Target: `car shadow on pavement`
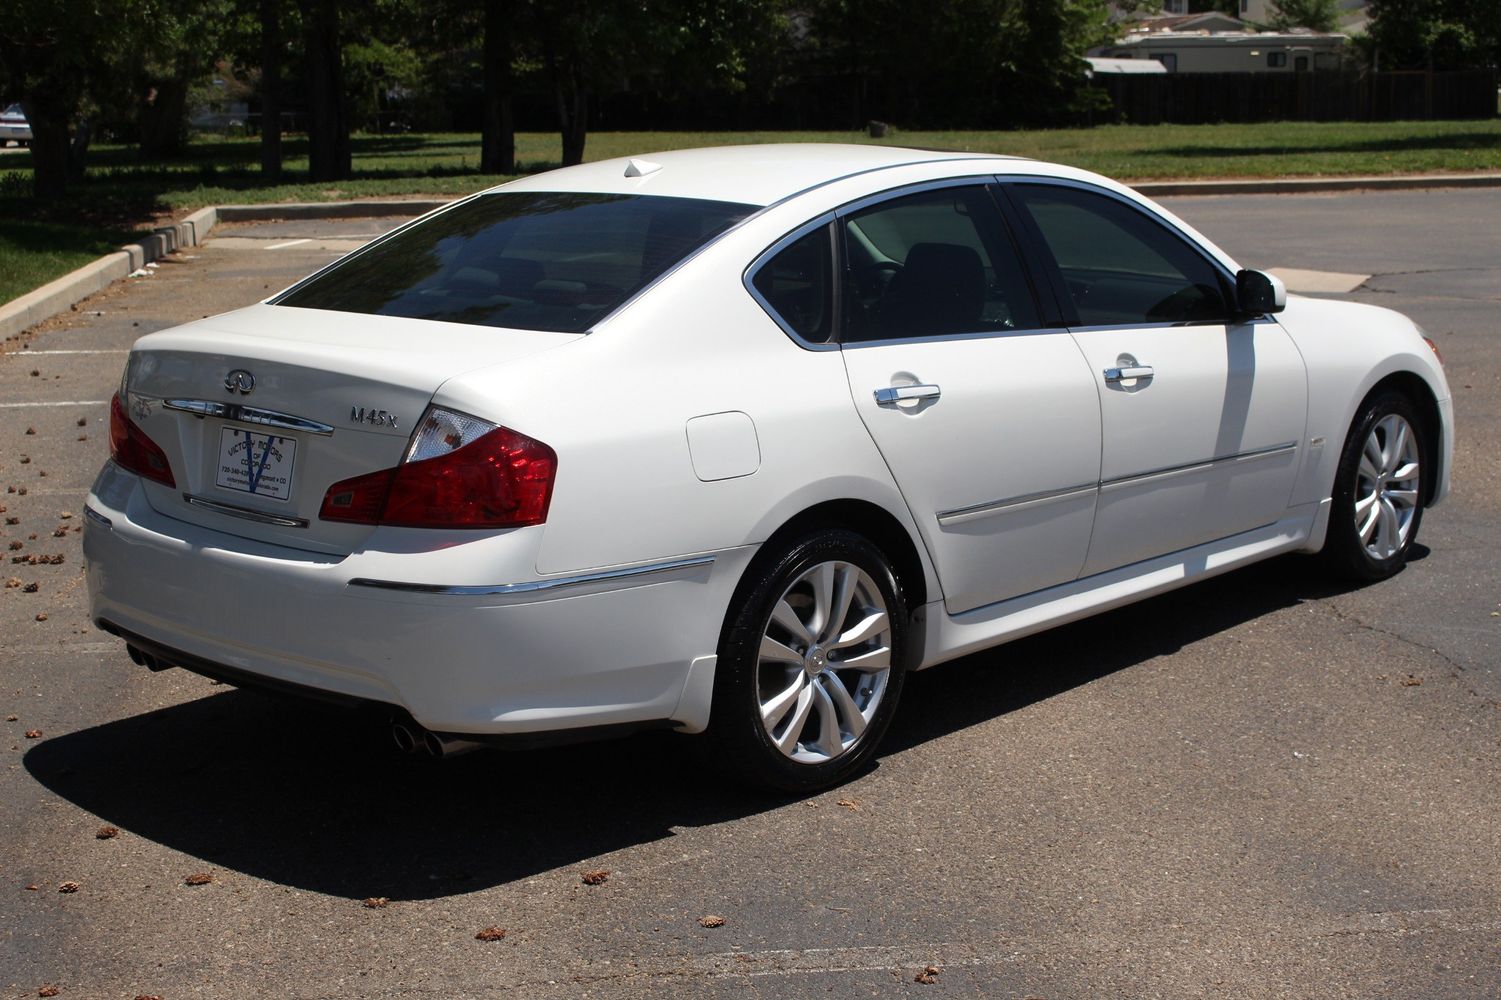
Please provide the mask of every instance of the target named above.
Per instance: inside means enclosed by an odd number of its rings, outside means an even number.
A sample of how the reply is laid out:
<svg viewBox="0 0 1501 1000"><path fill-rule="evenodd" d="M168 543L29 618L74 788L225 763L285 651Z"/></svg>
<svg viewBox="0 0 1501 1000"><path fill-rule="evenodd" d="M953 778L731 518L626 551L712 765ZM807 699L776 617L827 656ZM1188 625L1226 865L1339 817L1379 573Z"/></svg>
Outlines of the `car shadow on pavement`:
<svg viewBox="0 0 1501 1000"><path fill-rule="evenodd" d="M226 688L221 693L46 740L25 754L24 764L41 785L109 823L202 861L276 883L349 898L431 899L477 891L672 836L674 827L711 825L774 809L788 800L755 794L719 775L698 741L668 733L647 733L622 741L533 751L477 753L443 761L406 757L388 748L389 736L351 713ZM1002 647L911 678L882 757L1006 714L1283 607L1338 592L1311 574L1307 563L1283 559Z"/></svg>

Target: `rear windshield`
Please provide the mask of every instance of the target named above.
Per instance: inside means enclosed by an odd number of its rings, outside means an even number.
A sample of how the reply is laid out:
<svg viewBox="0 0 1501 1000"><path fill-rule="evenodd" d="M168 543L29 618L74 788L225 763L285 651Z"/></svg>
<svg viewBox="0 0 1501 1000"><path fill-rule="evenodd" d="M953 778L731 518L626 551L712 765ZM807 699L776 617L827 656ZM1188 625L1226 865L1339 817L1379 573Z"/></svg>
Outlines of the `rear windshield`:
<svg viewBox="0 0 1501 1000"><path fill-rule="evenodd" d="M633 195L527 192L484 195L404 231L295 288L273 301L278 305L542 331L582 332L696 249L754 211L754 206L704 200Z"/></svg>

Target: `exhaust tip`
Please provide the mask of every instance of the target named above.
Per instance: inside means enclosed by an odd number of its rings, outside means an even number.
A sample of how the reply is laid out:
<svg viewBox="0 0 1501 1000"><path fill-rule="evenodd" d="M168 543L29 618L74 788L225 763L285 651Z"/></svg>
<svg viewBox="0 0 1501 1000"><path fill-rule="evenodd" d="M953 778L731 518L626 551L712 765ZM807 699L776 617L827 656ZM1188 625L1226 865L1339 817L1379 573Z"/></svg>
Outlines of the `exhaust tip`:
<svg viewBox="0 0 1501 1000"><path fill-rule="evenodd" d="M391 735L397 749L404 753L414 753L418 748L418 738L406 724L401 722L396 722L391 724Z"/></svg>
<svg viewBox="0 0 1501 1000"><path fill-rule="evenodd" d="M132 662L138 666L147 666L146 656L136 647L132 644L127 644L127 653Z"/></svg>

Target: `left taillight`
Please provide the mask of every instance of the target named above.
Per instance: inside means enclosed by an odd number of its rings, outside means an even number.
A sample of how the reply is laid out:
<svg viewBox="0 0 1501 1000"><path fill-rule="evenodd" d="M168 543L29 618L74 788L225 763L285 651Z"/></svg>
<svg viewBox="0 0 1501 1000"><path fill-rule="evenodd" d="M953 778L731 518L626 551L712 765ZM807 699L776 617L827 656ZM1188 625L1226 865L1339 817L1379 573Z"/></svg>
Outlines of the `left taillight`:
<svg viewBox="0 0 1501 1000"><path fill-rule="evenodd" d="M165 453L141 428L130 419L121 396L118 392L111 399L110 416L110 449L112 459L122 468L175 489L175 480Z"/></svg>
<svg viewBox="0 0 1501 1000"><path fill-rule="evenodd" d="M548 445L519 433L469 416L434 407L424 415L400 466L337 482L327 490L320 511L320 519L353 523L426 528L508 528L542 524L546 519L557 463L556 453Z"/></svg>

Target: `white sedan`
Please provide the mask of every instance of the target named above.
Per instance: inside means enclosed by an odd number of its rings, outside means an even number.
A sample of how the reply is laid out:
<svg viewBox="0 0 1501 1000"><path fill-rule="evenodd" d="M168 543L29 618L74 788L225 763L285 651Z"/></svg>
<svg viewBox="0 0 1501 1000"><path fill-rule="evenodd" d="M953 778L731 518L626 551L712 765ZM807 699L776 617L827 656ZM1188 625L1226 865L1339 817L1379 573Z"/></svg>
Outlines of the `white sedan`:
<svg viewBox="0 0 1501 1000"><path fill-rule="evenodd" d="M1015 158L863 146L769 145L665 153L538 174L468 198L405 226L260 304L141 338L134 347L112 408L111 455L88 496L85 544L93 619L142 663L379 708L400 746L441 754L480 745L586 738L653 726L711 732L746 778L801 791L844 780L872 759L908 673L1285 552L1314 553L1342 576L1378 581L1402 568L1424 511L1446 494L1452 446L1450 394L1436 352L1407 317L1370 306L1288 297L1276 278L1240 267L1182 221L1122 185L1080 170Z"/></svg>

